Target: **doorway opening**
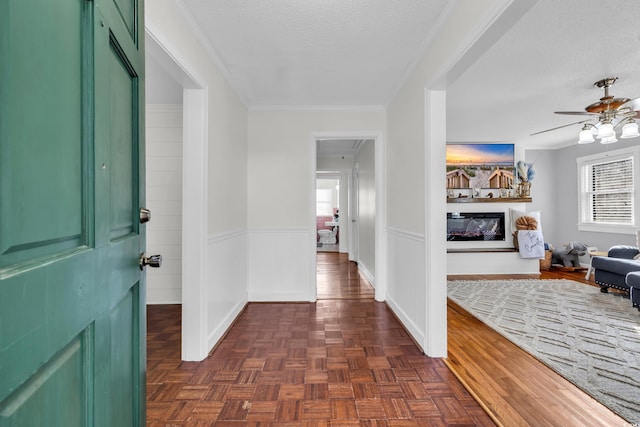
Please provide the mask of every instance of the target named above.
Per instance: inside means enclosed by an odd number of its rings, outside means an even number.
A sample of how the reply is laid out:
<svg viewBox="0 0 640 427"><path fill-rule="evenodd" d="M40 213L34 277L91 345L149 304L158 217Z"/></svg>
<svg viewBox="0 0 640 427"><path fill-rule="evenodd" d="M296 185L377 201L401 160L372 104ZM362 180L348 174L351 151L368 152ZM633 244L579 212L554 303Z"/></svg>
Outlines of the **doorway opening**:
<svg viewBox="0 0 640 427"><path fill-rule="evenodd" d="M339 252L340 228L340 203L341 179L339 178L316 178L316 239L318 252Z"/></svg>
<svg viewBox="0 0 640 427"><path fill-rule="evenodd" d="M316 294L318 299L338 298L345 299L373 298L375 291L376 237L377 231L375 197L376 191L376 138L354 138L350 139L328 138L317 138L315 142L316 146L316 175L314 181L316 242Z"/></svg>
<svg viewBox="0 0 640 427"><path fill-rule="evenodd" d="M165 191L156 189L159 198L155 217L148 225L164 223L163 238L168 235L174 236L170 243L159 239L153 242L153 230L148 230L148 251L154 251L151 245L169 243L164 250L166 254L162 270L173 277L164 282L152 277L147 288L147 304L181 304L182 317L181 334L183 360L203 360L208 353L205 326L200 320L202 310L201 295L206 282L206 266L203 257L207 249L206 219L208 206L201 194L205 193L207 182L205 165L201 160L207 157L206 129L207 93L206 87L196 78L192 69L181 61L160 29L147 22L145 35L147 71L147 103L152 102L155 95L172 97L167 101L165 97L155 103L160 106L173 105L170 114L176 124L173 128L175 139L181 142L170 148L163 144L162 137L167 134L166 129L158 133L159 149L169 149L170 158L159 158L159 165L170 163L176 172L180 161L182 180L179 190L172 192L182 200L162 200ZM166 111L161 107L150 109L162 116ZM171 218L170 224L165 220L160 222L161 213ZM147 188L161 182L147 180ZM147 143L150 138L151 132L147 132ZM162 283L172 283L168 287ZM161 116L157 123L163 122ZM155 84L149 81L155 79Z"/></svg>

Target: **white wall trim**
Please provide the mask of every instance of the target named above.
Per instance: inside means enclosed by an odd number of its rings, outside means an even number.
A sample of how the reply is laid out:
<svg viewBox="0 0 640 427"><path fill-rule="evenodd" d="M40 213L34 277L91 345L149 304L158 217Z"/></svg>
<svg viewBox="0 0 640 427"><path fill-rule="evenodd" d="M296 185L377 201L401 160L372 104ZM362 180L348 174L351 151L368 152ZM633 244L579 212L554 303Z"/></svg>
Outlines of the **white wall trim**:
<svg viewBox="0 0 640 427"><path fill-rule="evenodd" d="M182 294L181 289L155 289L151 291L148 290L148 296L146 304L149 305L177 304L181 304Z"/></svg>
<svg viewBox="0 0 640 427"><path fill-rule="evenodd" d="M219 326L210 332L208 337L207 344L207 348L212 349L223 338L225 334L246 307L249 302L238 302L233 308L225 317L223 321L219 323Z"/></svg>
<svg viewBox="0 0 640 427"><path fill-rule="evenodd" d="M417 233L403 230L395 227L389 226L387 228L388 232L401 236L407 239L409 239L420 242L424 242L425 238L424 234Z"/></svg>
<svg viewBox="0 0 640 427"><path fill-rule="evenodd" d="M208 279L207 262L208 254L207 229L208 207L207 201L208 165L208 97L207 90L184 90L183 130L184 134L183 165L183 254L182 281L183 285L182 328L182 360L202 360L208 356L207 317L207 287Z"/></svg>
<svg viewBox="0 0 640 427"><path fill-rule="evenodd" d="M207 352L221 340L226 332L240 314L248 302L247 291L247 235L243 228L209 235L207 239L208 247L207 266L208 270L207 297Z"/></svg>
<svg viewBox="0 0 640 427"><path fill-rule="evenodd" d="M367 266L361 262L359 263L358 264L358 269L359 271L364 277L374 288L375 290L376 286L375 277L367 267Z"/></svg>
<svg viewBox="0 0 640 427"><path fill-rule="evenodd" d="M396 316L402 324L402 326L406 329L423 352L424 352L422 345L425 341L425 336L423 332L419 326L404 312L400 305L396 303L392 297L389 297L386 301L386 303Z"/></svg>
<svg viewBox="0 0 640 427"><path fill-rule="evenodd" d="M147 46L161 58L160 62L170 68L174 74L180 74L176 80L184 85L183 99L183 185L182 240L182 360L202 360L208 355L206 294L207 272L207 228L208 208L207 204L208 138L208 89L192 65L185 61L180 52L157 25L147 18L145 25L146 33L153 42Z"/></svg>
<svg viewBox="0 0 640 427"><path fill-rule="evenodd" d="M145 28L146 34L152 42L145 45L145 50L165 68L172 77L184 87L192 89L202 88L206 85L203 84L204 80L193 67L188 64L181 54L180 50L175 47L171 41L153 21L149 17L145 17Z"/></svg>
<svg viewBox="0 0 640 427"><path fill-rule="evenodd" d="M387 222L386 215L387 210L386 181L386 143L381 134L375 140L375 164L376 212L376 250L375 259L376 265L375 278L376 282L375 297L376 301L385 301L387 297L387 287L388 245L386 227Z"/></svg>
<svg viewBox="0 0 640 427"><path fill-rule="evenodd" d="M454 51L447 61L442 63L442 69L435 73L436 79L428 85L429 89L436 90L446 90L447 86L452 84L460 76L476 61L484 54L523 16L533 7L537 4L539 0L498 0L493 6L482 18L474 28L466 32L467 36L460 44L460 48ZM450 8L446 8L448 15L457 1L453 1ZM442 15L444 21L439 21L437 25L442 26L447 16ZM426 49L420 54L420 59L424 54ZM419 61L414 65L414 69L419 65ZM427 48L428 44L423 47Z"/></svg>
<svg viewBox="0 0 640 427"><path fill-rule="evenodd" d="M431 171L425 177L425 270L426 299L424 303L426 309L425 340L422 345L425 353L431 357L447 357L447 328L441 325L447 325L447 267L446 244L444 244L442 230L446 230L446 202L445 198L446 178L446 91L425 90L424 96L425 104L425 141L424 158L425 170Z"/></svg>
<svg viewBox="0 0 640 427"><path fill-rule="evenodd" d="M148 113L164 113L162 112L171 113L181 113L183 109L182 104L146 104L145 108Z"/></svg>
<svg viewBox="0 0 640 427"><path fill-rule="evenodd" d="M309 139L310 149L310 194L315 195L316 187L316 140L321 139L361 139L374 140L375 158L376 221L375 228L375 271L373 275L376 284L375 291L375 300L384 301L386 297L387 247L386 226L386 202L385 185L386 179L385 162L386 144L382 134L378 132L365 131L359 132L337 132L312 132ZM309 229L311 234L315 236L316 219L315 214L315 197L310 197L309 211L311 214L309 220ZM313 284L315 290L316 284L315 274L316 270L316 262L315 239L312 243L313 250L309 260L310 267L314 274ZM352 243L357 246L357 241Z"/></svg>
<svg viewBox="0 0 640 427"><path fill-rule="evenodd" d="M226 240L239 238L247 232L243 229L239 229L237 230L233 230L219 233L208 236L207 240L208 244L218 243Z"/></svg>
<svg viewBox="0 0 640 427"><path fill-rule="evenodd" d="M425 277L426 271L424 267L425 253L425 239L418 234L389 227L389 263L387 303L415 341L419 344L420 348L424 350L424 343L428 338L426 334L426 313L425 304L427 288Z"/></svg>

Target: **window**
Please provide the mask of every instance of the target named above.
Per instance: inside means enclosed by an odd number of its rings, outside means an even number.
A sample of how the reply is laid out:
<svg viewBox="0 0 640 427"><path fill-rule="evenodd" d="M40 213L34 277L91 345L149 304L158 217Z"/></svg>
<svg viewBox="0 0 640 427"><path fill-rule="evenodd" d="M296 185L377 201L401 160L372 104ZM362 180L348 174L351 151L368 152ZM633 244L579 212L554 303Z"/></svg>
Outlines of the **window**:
<svg viewBox="0 0 640 427"><path fill-rule="evenodd" d="M623 233L632 232L638 223L637 215L638 189L634 184L638 178L638 148L633 148L578 158L579 212L579 229L585 231L594 231Z"/></svg>
<svg viewBox="0 0 640 427"><path fill-rule="evenodd" d="M326 189L316 189L316 216L333 216L333 197L332 190Z"/></svg>

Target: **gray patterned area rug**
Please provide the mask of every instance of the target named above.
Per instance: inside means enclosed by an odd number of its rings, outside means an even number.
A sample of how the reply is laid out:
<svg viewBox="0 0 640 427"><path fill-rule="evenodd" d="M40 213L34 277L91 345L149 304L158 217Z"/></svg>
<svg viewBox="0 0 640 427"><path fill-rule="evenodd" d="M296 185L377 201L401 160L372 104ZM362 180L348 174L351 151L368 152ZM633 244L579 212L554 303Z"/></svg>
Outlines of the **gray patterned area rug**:
<svg viewBox="0 0 640 427"><path fill-rule="evenodd" d="M599 292L599 288L567 280L505 280L501 281L448 281L448 297L486 324L529 353L632 424L640 422L640 312L632 306L630 300L619 294Z"/></svg>

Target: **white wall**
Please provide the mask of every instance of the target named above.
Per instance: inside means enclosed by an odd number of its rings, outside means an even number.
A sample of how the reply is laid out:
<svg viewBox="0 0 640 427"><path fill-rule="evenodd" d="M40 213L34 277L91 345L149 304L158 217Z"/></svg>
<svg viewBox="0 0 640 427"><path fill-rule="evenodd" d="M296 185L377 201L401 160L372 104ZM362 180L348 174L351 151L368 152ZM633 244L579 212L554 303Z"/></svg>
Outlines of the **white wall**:
<svg viewBox="0 0 640 427"><path fill-rule="evenodd" d="M556 178L559 172L562 173L557 167L557 159L556 150L532 150L527 151L524 158L526 162L534 164L535 176L531 184L531 192L532 202L525 207L527 212L540 210L543 234L545 242L553 244L555 247L562 244L557 241L556 200L556 196L558 189ZM562 195L562 199L567 198Z"/></svg>
<svg viewBox="0 0 640 427"><path fill-rule="evenodd" d="M187 173L203 168L202 179L182 195L198 208L186 212L203 226L188 236L188 241L183 243L184 257L195 263L195 268L184 273L193 274L198 279L183 281L183 359L188 360L200 360L206 357L210 349L218 340L247 302L246 282L247 169L247 141L248 113L243 101L228 83L211 49L179 2L168 0L155 0L145 5L146 30L164 48L190 82L184 100L185 157L191 162ZM194 154L191 142L200 143L204 147Z"/></svg>
<svg viewBox="0 0 640 427"><path fill-rule="evenodd" d="M384 113L383 109L344 110L310 109L288 110L259 110L249 111L248 192L248 288L250 300L268 301L315 301L315 196L313 192L315 176L315 135L326 133L352 138L363 138L384 134Z"/></svg>
<svg viewBox="0 0 640 427"><path fill-rule="evenodd" d="M163 260L161 268L147 268L147 304L167 304L180 303L182 299L182 152L182 105L152 105L146 104L146 206L151 212L151 221L147 223L147 254L162 254Z"/></svg>
<svg viewBox="0 0 640 427"><path fill-rule="evenodd" d="M605 251L615 245L636 245L636 239L635 234L588 232L578 230L578 215L577 158L599 153L637 146L639 138L625 140L621 138L617 143L610 145L604 145L597 143L574 145L557 150L539 151L529 150L526 155L527 161L536 161L536 176L532 185L533 207L540 207L543 212L543 229L545 241L552 243L556 248L560 248L565 244L572 241L578 241ZM580 262L589 263L588 258L584 257Z"/></svg>
<svg viewBox="0 0 640 427"><path fill-rule="evenodd" d="M446 75L458 64L469 63L469 47L488 44L485 40L478 41L504 9L513 3L508 0L460 0L449 4L447 17L438 24L421 58L389 105L387 116L383 109L255 110L247 113L245 105L228 84L212 53L178 3L170 0L155 0L146 4L147 23L167 44L179 62L186 65L203 96L206 120L204 128L198 130L206 136L206 173L203 197L207 202L199 213L207 218L205 253L194 253L206 263L206 281L190 294L191 309L183 313L196 331L182 330L198 342L197 354L202 358L247 300L315 300L315 234L313 192L315 145L314 135L326 133L336 136L360 138L377 137L391 140L388 151L375 160L383 163L381 176L388 176L379 199L376 220L379 228L388 224L377 244L383 246L384 263L394 264L376 280L394 281L395 294L389 295L389 302L405 323L430 356L446 356L446 263L444 247L438 252L444 221L431 221L444 215L444 139L443 132L445 104L443 94L425 95L425 89L446 87ZM390 257L386 256L386 230L394 235L389 239ZM385 292L376 289L376 299L384 298ZM375 268L385 270L378 259ZM462 66L449 75L462 73ZM414 308L407 301L417 301Z"/></svg>
<svg viewBox="0 0 640 427"><path fill-rule="evenodd" d="M376 257L376 243L375 239L376 207L375 164L375 141L366 141L358 152L354 161L358 164L358 181L359 185L358 194L359 199L358 208L358 217L356 223L358 227L358 267L372 284L375 285Z"/></svg>
<svg viewBox="0 0 640 427"><path fill-rule="evenodd" d="M437 25L423 55L389 104L387 123L387 204L389 250L388 301L398 316L427 353L432 356L446 356L446 252L444 243L446 206L445 187L446 98L447 77L454 78L465 70L460 67L478 57L478 49L486 49L491 40L484 40L482 36L511 3L503 0L487 1L460 0L449 4L447 14ZM496 25L491 30L492 41L498 38L499 32Z"/></svg>

